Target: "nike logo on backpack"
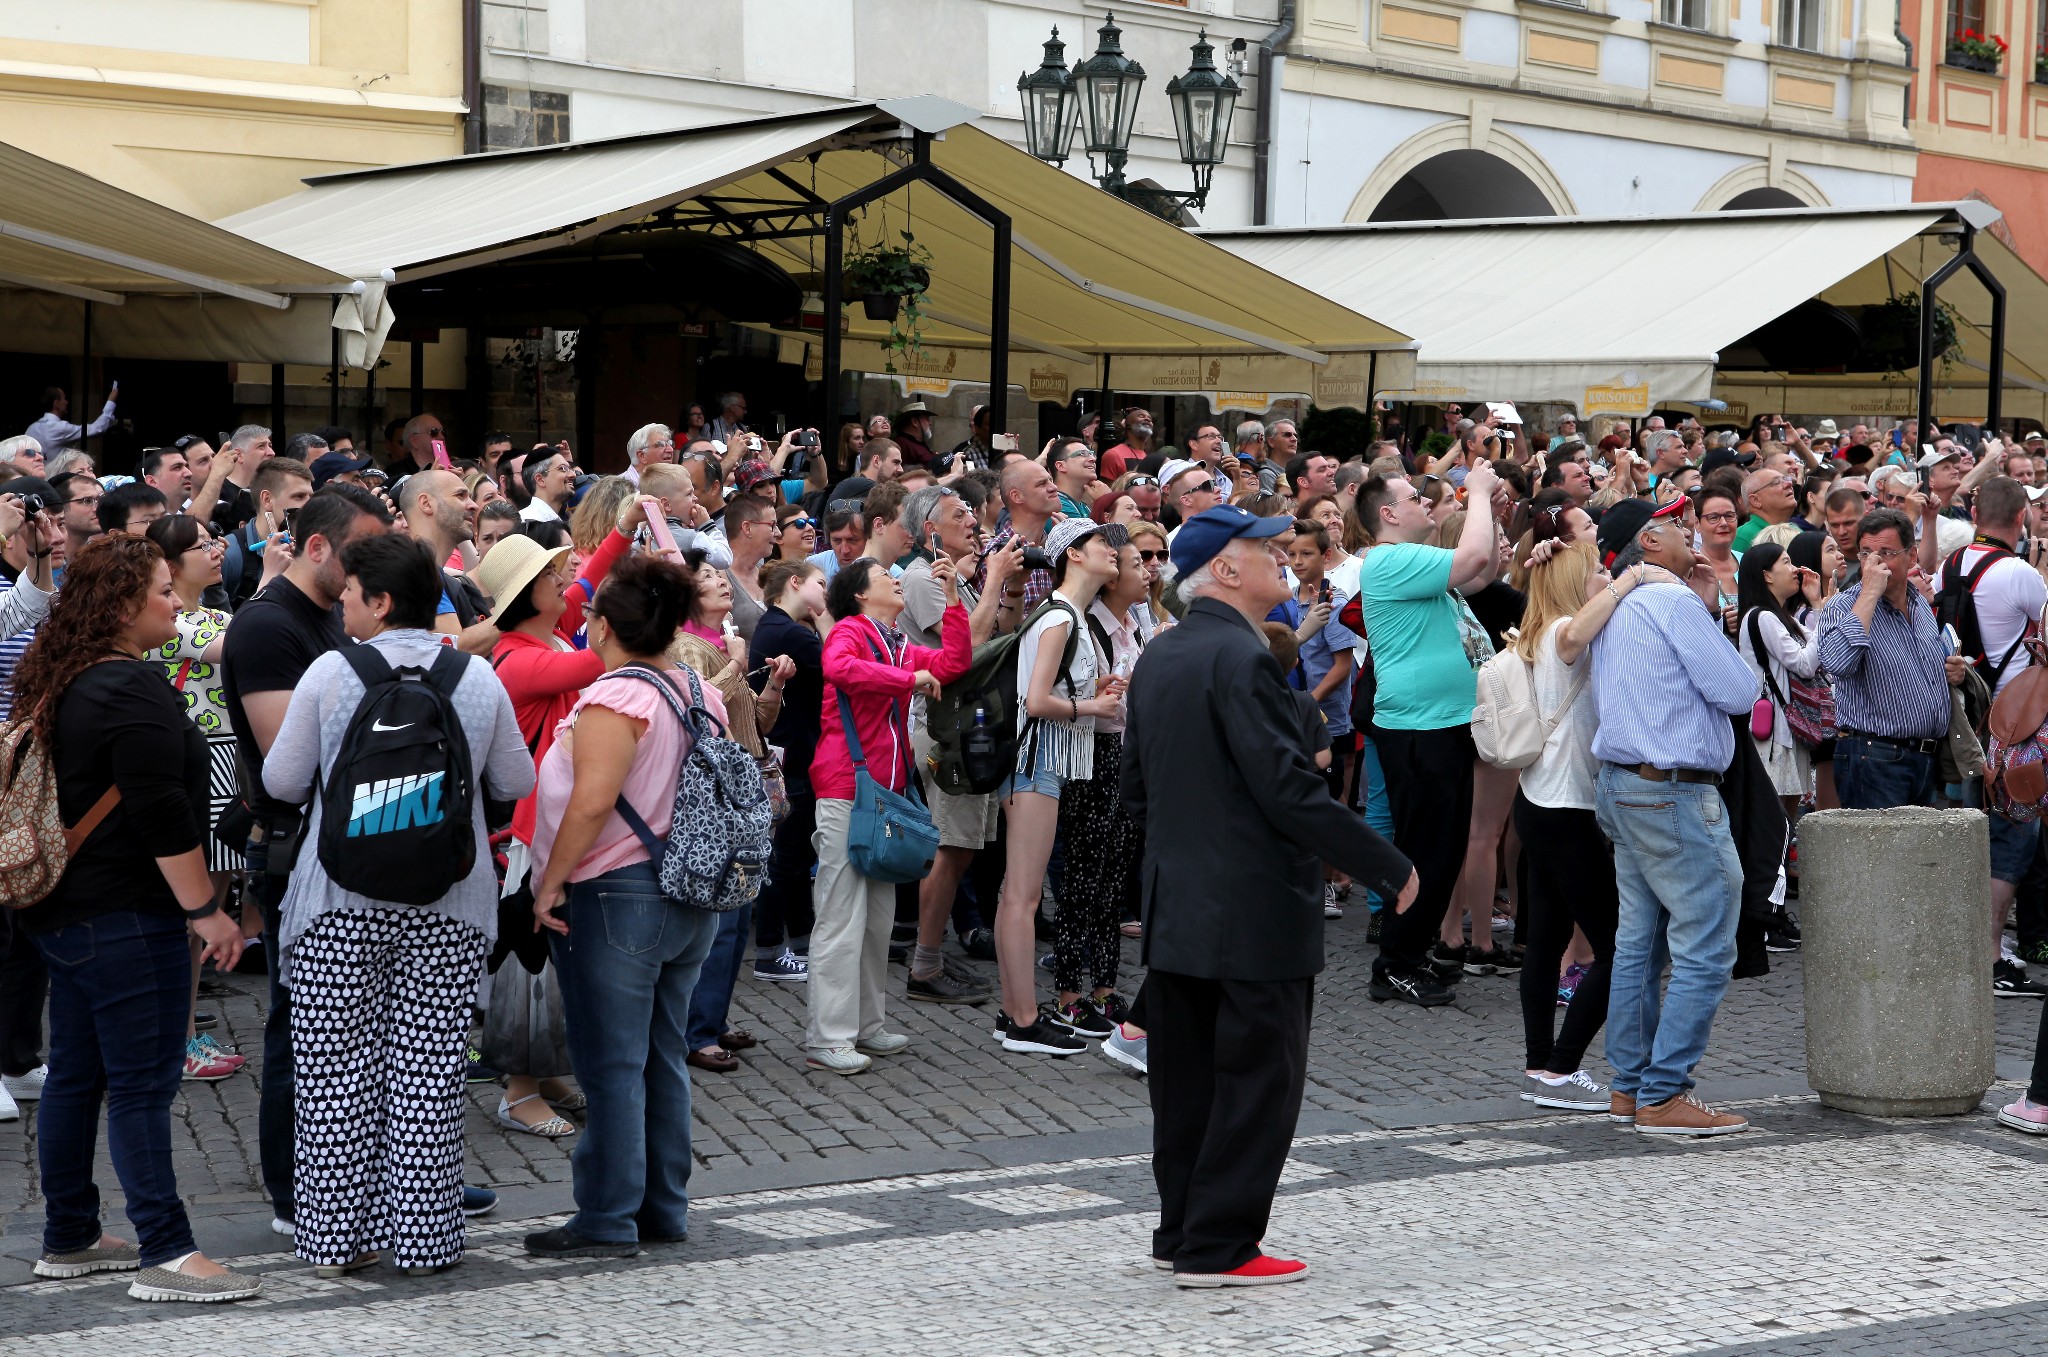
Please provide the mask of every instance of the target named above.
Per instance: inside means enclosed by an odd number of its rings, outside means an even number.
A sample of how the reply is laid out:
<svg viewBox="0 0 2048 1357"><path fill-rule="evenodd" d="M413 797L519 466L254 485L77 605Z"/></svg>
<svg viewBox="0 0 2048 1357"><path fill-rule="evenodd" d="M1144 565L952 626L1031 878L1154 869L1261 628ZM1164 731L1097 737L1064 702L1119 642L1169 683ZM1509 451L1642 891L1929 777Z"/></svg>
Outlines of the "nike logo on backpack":
<svg viewBox="0 0 2048 1357"><path fill-rule="evenodd" d="M411 728L413 723L405 723L398 725L386 725L379 719L373 719L372 731L387 732Z"/></svg>

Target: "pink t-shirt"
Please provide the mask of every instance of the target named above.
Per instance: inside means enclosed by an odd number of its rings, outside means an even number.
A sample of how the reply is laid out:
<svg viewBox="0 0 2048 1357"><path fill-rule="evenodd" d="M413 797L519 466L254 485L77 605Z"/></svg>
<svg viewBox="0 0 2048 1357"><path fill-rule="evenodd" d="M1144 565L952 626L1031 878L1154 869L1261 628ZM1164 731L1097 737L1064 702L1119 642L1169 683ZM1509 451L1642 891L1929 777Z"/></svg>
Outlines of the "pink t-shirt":
<svg viewBox="0 0 2048 1357"><path fill-rule="evenodd" d="M682 763L689 750L689 738L660 692L643 679L609 672L591 683L556 729L554 742L538 766L537 821L532 846L534 881L543 877L573 784L573 730L580 712L593 704L647 723L622 791L658 840L667 836ZM583 881L630 864L650 861L648 851L615 809L608 817L591 849L568 875L570 881ZM702 683L703 705L723 724L728 715L718 691ZM689 701L687 670L669 670L685 705Z"/></svg>

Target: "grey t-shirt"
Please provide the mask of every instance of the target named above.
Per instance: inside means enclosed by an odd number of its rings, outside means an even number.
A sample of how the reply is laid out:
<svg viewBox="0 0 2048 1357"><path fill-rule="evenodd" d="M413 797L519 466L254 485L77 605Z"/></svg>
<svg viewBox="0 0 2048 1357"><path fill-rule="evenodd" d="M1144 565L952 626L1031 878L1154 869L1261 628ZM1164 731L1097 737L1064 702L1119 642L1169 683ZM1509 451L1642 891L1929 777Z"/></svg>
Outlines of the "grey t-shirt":
<svg viewBox="0 0 2048 1357"><path fill-rule="evenodd" d="M929 561L920 556L903 569L899 582L903 591L905 606L897 624L913 644L933 649L942 648L941 623L946 604L943 586L933 576ZM925 698L913 697L910 713L910 728L916 731L923 728ZM978 604L978 596L967 582L963 580L957 583L962 605L971 613Z"/></svg>
<svg viewBox="0 0 2048 1357"><path fill-rule="evenodd" d="M765 611L765 603L757 600L743 585L739 577L731 567L727 566L723 568L732 589L732 607L730 615L735 627L751 650L755 629Z"/></svg>

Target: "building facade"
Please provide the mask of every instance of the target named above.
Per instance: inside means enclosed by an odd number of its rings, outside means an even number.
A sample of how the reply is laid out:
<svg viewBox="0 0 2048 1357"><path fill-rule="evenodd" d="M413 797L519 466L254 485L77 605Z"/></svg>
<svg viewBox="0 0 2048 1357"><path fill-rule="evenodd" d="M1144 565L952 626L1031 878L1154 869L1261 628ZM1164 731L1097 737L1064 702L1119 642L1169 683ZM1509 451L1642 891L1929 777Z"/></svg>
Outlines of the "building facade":
<svg viewBox="0 0 2048 1357"><path fill-rule="evenodd" d="M1282 71L1271 222L1283 224L1537 215L1613 215L1758 207L1886 204L1911 200L1915 146L1906 123L1906 52L1893 33L1892 0L1472 0L1301 0L1297 30Z"/></svg>
<svg viewBox="0 0 2048 1357"><path fill-rule="evenodd" d="M1993 228L2035 271L2048 272L2048 112L2048 9L2015 0L1900 0L1900 25L1912 42L1918 68L1912 90L1912 127L1919 150L1914 197L1923 200L1982 198L2003 210L2005 218ZM1993 57L1982 51L2002 41L2007 49Z"/></svg>

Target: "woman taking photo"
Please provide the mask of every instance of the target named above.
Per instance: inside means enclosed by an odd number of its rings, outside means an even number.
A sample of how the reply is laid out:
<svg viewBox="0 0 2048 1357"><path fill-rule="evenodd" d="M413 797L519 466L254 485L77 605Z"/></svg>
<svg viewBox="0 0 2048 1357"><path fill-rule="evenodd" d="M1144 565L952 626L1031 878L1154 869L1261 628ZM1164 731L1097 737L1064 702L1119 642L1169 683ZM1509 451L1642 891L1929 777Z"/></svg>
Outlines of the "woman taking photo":
<svg viewBox="0 0 2048 1357"><path fill-rule="evenodd" d="M664 895L646 847L615 809L623 795L658 841L669 833L674 797L692 739L656 683L667 684L678 706L691 704L693 676L663 657L694 603L695 585L684 566L637 554L619 563L591 606L590 653L603 668L573 704L565 731L541 762L534 857L534 917L546 929L567 1002L567 1045L588 1103L588 1129L571 1157L577 1213L562 1227L526 1236L526 1251L542 1257L628 1257L643 1243L681 1241L686 1235L687 1182L691 1172L689 1047L684 1035L694 987L721 916L676 903ZM703 707L724 727L726 711L717 690L697 679Z"/></svg>
<svg viewBox="0 0 2048 1357"><path fill-rule="evenodd" d="M174 1173L170 1109L181 1082L190 1000L189 927L203 940L203 956L230 971L243 950L240 929L216 905L203 847L202 807L207 803L210 766L205 741L148 651L174 639L180 601L160 549L143 538L112 534L93 539L69 561L63 592L15 671L13 712L51 752L62 821L82 833L53 894L14 918L35 940L49 971L50 1048L38 1116L37 1148L46 1222L37 1276L61 1278L140 1269L128 1294L149 1301L227 1301L256 1296L260 1280L230 1272L197 1251ZM103 1233L93 1166L103 1103L108 1146L136 1243Z"/></svg>
<svg viewBox="0 0 2048 1357"><path fill-rule="evenodd" d="M896 886L858 873L849 859L848 848L856 773L846 728L850 722L870 776L878 786L902 794L909 783L911 753L906 717L913 692L936 698L942 686L965 673L972 659L971 622L959 598L953 561L942 553L930 565L945 594L939 651L913 645L896 626L904 606L901 585L870 557L856 557L833 577L825 599L834 624L821 647L823 688L818 749L810 771L817 820L813 843L818 865L813 892L815 920L809 957L809 1022L805 1051L808 1066L843 1075L866 1070L871 1056L894 1054L909 1045L909 1038L884 1030L888 950L895 909Z"/></svg>
<svg viewBox="0 0 2048 1357"><path fill-rule="evenodd" d="M1792 678L1811 682L1819 671L1818 628L1801 624L1792 613L1796 607L1817 608L1824 598L1819 574L1798 569L1783 546L1756 543L1741 557L1738 605L1741 619L1736 640L1743 658L1763 682L1762 694L1771 701L1772 721L1768 736L1751 738L1790 819L1812 783L1810 751L1793 736L1786 709Z"/></svg>
<svg viewBox="0 0 2048 1357"><path fill-rule="evenodd" d="M1618 910L1618 891L1611 852L1595 818L1598 761L1591 750L1599 722L1591 682L1590 645L1625 595L1645 582L1675 581L1656 567L1636 565L1610 582L1598 568L1597 545L1585 539L1565 537L1566 515L1546 511L1535 516L1526 610L1514 648L1531 666L1537 710L1554 728L1539 757L1521 772L1512 811L1527 862L1527 950L1519 986L1527 1049L1521 1097L1538 1105L1570 1111L1606 1112L1609 1091L1580 1067L1586 1050L1606 1019ZM1560 973L1576 927L1591 947L1592 964L1579 979L1560 1030L1556 1017Z"/></svg>
<svg viewBox="0 0 2048 1357"><path fill-rule="evenodd" d="M683 566L692 573L694 596L681 632L667 652L671 662L692 669L722 697L728 721L727 735L758 761L767 757L767 746L759 731L781 717L785 685L796 671L794 661L782 656L768 663L765 684L758 695L748 683L748 643L730 623L735 595L731 574L710 563L701 550L686 551ZM733 1053L757 1044L752 1034L726 1026L730 1002L752 926L752 904L720 915L712 949L702 966L691 1009L688 1064L717 1073L734 1071L740 1063ZM765 506L751 501L752 510L765 513Z"/></svg>
<svg viewBox="0 0 2048 1357"><path fill-rule="evenodd" d="M468 874L432 905L394 903L355 893L334 882L311 842L322 819L322 799L367 689L348 653L334 650L316 659L295 689L263 770L264 787L283 802L311 802L307 837L283 900L280 959L289 989L297 1095L295 1249L326 1278L370 1266L388 1249L395 1267L425 1275L453 1266L462 1256L463 1093L471 1007L497 927L497 877L486 843L485 800L522 798L534 789L534 770L505 691L483 660L445 647L433 629L442 573L422 544L392 533L357 540L342 553L348 580L342 599L345 631L391 669L432 670L452 655L459 675L449 698L467 743L475 857Z"/></svg>
<svg viewBox="0 0 2048 1357"><path fill-rule="evenodd" d="M792 950L791 940L808 937L812 927L811 872L817 861L811 841L815 826L815 799L810 770L818 744L823 683L821 639L815 627L825 612L826 585L820 568L803 562L770 564L762 579L770 603L756 630L751 654L765 666L785 657L792 664L780 711L766 738L784 751L783 766L790 811L775 828L768 879L755 903L756 979L777 982L807 981L807 962ZM769 676L758 673L754 681L766 685Z"/></svg>
<svg viewBox="0 0 2048 1357"><path fill-rule="evenodd" d="M232 875L243 869L243 855L222 843L211 831L238 793L235 739L224 696L221 657L230 614L202 605L203 591L220 582L225 543L213 537L205 523L181 513L156 520L145 533L169 562L179 603L173 639L147 653L146 658L160 662L187 715L207 741L210 768L205 847L217 903L224 902ZM212 1036L188 1030L184 1077L209 1083L229 1076L244 1066L244 1058L221 1049ZM201 969L196 939L192 945L194 1003Z"/></svg>
<svg viewBox="0 0 2048 1357"><path fill-rule="evenodd" d="M1124 806L1119 782L1124 730L1120 700L1093 722L1093 776L1065 783L1058 805L1058 824L1065 842L1065 870L1054 937L1054 974L1059 1016L1064 1026L1081 1035L1106 1037L1130 1015L1115 989L1120 960L1119 924L1128 913L1135 918L1139 901L1139 869L1143 855L1143 830ZM1080 644L1093 648L1096 672L1128 681L1146 641L1139 617L1150 588L1136 545L1127 541L1117 549L1118 572L1087 609L1088 626ZM1082 992L1080 979L1085 968L1095 982L1092 991Z"/></svg>
<svg viewBox="0 0 2048 1357"><path fill-rule="evenodd" d="M994 930L1003 1003L995 1031L1006 1051L1066 1057L1087 1048L1079 1036L1106 1037L1114 1028L1094 1014L1069 1015L1037 1001L1034 923L1059 822L1060 800L1066 784L1093 779L1096 719L1119 716L1126 678L1103 670L1082 619L1106 587L1119 577L1118 530L1078 519L1056 523L1046 535L1045 554L1053 560L1053 603L1017 644L1020 736L1016 766L997 793L1006 815L1006 863ZM1074 640L1071 659L1062 665L1070 637Z"/></svg>
<svg viewBox="0 0 2048 1357"><path fill-rule="evenodd" d="M570 576L567 546L548 548L524 534L507 538L491 551L471 577L495 605L490 621L502 631L490 661L510 698L523 740L537 766L551 746L557 725L570 712L583 688L604 671L600 658L574 644L595 589L630 547L632 533L644 519L646 500L637 498L621 505L614 530L599 544L582 579ZM506 1128L554 1139L573 1134L577 1128L550 1105L549 1098L575 1111L583 1098L560 1081L570 1073L558 981L549 964L535 975L520 966L500 965L489 986L482 1063L506 1073L508 1085L495 1115ZM530 794L515 806L502 895L518 897L529 882L536 807ZM645 470L645 479L668 463Z"/></svg>

